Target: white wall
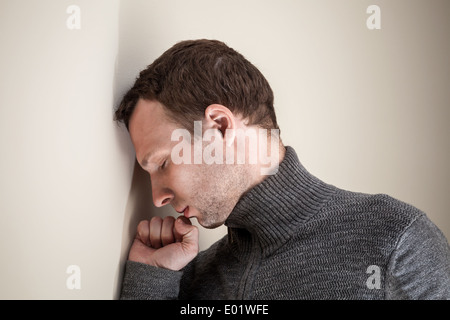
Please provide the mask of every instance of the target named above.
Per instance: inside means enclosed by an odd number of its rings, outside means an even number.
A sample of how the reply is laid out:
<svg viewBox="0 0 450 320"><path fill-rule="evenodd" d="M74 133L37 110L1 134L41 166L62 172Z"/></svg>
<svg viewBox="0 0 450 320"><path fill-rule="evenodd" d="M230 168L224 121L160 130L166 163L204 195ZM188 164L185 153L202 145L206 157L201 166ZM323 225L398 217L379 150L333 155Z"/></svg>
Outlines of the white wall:
<svg viewBox="0 0 450 320"><path fill-rule="evenodd" d="M127 132L112 122L113 108L141 70L176 42L186 39L213 38L222 40L242 53L266 75L275 93L275 102L283 141L296 149L303 164L314 174L325 181L346 189L372 193L386 193L419 207L450 237L449 199L450 181L450 107L450 36L450 2L443 0L354 1L242 0L217 1L205 0L122 0L39 0L0 0L0 7L0 220L0 298L51 299L109 299L117 297L126 254L138 220L155 215L176 214L171 208L153 208L148 177L135 163L133 150ZM367 30L367 6L377 4L381 9L381 30ZM78 5L81 10L81 30L69 30L66 25L68 5ZM68 265L78 265L81 270L81 289L69 290L66 285ZM225 233L224 227L214 231L201 229L201 249L205 248Z"/></svg>
<svg viewBox="0 0 450 320"><path fill-rule="evenodd" d="M113 298L116 290L115 281L118 275L125 207L128 199L134 163L133 150L127 134L112 122L114 92L115 66L118 49L118 15L119 1L110 0L82 1L57 1L51 0L29 1L20 0L0 1L0 111L0 144L1 148L0 185L0 299L79 299ZM65 23L70 15L65 12L70 4L78 4L81 9L81 30L69 30ZM66 268L71 265L78 265L81 271L81 290L68 290Z"/></svg>

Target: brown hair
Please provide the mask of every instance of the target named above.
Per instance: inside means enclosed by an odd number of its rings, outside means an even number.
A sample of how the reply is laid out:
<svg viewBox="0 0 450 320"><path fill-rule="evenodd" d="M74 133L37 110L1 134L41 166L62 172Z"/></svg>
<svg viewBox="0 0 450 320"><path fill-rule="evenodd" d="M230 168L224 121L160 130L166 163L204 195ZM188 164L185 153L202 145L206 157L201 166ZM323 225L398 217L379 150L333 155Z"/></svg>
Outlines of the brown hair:
<svg viewBox="0 0 450 320"><path fill-rule="evenodd" d="M203 119L205 110L210 104L221 104L248 120L248 125L257 125L264 128L278 128L273 103L273 93L267 81L260 71L240 54L222 42L214 40L190 40L177 43L164 53L143 71L141 71L133 86L124 96L115 114L115 120L124 122L128 129L131 115L139 99L156 100L163 104L167 113L173 121L183 126L192 132L194 122Z"/></svg>

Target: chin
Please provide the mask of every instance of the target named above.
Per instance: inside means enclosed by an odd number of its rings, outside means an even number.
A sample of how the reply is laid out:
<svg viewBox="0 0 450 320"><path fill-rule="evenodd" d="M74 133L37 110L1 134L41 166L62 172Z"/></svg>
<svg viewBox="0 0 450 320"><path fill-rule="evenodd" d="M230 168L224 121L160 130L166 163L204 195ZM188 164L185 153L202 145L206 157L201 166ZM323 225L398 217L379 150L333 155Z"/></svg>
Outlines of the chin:
<svg viewBox="0 0 450 320"><path fill-rule="evenodd" d="M221 222L217 221L204 221L201 219L199 219L197 218L198 223L203 227L207 229L214 229L223 225L224 223L224 221Z"/></svg>

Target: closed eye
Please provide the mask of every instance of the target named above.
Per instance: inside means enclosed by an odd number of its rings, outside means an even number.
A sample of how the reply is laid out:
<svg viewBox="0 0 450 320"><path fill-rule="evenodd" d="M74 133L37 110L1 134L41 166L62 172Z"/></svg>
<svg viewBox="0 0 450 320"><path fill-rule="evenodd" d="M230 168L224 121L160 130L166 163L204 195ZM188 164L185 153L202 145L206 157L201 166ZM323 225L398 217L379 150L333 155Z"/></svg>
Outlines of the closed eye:
<svg viewBox="0 0 450 320"><path fill-rule="evenodd" d="M160 167L161 169L165 169L167 166L167 159L165 160L164 161Z"/></svg>

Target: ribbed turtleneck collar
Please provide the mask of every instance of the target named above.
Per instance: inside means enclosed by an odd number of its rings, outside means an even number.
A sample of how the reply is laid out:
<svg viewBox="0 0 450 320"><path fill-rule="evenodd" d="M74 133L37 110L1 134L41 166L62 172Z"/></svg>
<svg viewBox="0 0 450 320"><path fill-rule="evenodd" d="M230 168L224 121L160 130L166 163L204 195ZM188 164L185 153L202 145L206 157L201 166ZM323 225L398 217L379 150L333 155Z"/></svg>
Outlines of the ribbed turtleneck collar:
<svg viewBox="0 0 450 320"><path fill-rule="evenodd" d="M239 241L239 229L246 229L258 243L263 256L269 255L288 241L295 232L299 225L308 221L310 217L317 213L335 192L336 188L321 181L309 173L301 164L294 149L290 147L286 147L285 155L276 174L269 176L259 184L247 192L238 202L225 223L229 230L232 241ZM244 249L248 246L238 246Z"/></svg>

